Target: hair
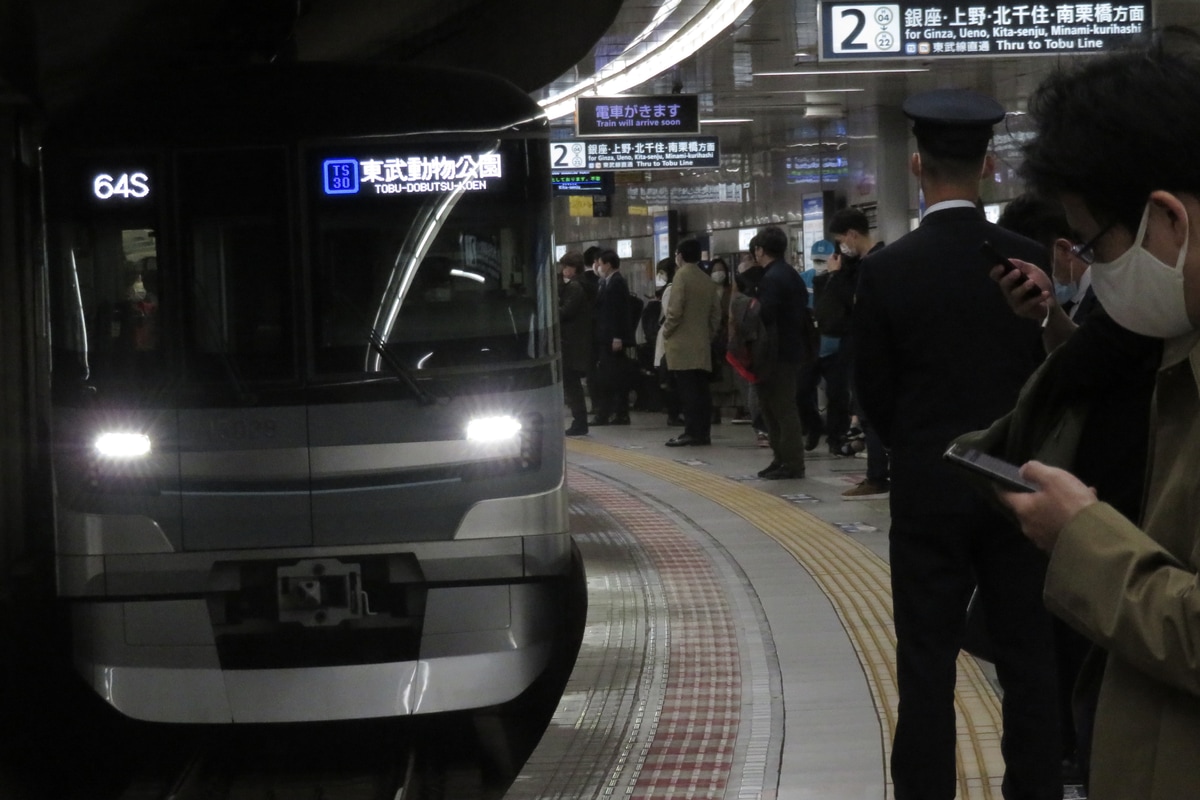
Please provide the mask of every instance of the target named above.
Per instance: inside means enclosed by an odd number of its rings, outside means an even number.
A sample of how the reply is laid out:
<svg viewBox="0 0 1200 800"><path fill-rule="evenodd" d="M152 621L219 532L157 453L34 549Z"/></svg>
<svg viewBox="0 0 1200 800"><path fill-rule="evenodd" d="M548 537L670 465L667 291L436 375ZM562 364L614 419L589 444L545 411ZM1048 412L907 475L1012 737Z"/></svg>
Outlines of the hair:
<svg viewBox="0 0 1200 800"><path fill-rule="evenodd" d="M767 226L759 230L752 243L752 247L757 246L762 248L767 255L776 258L783 258L787 251L788 243L787 234L777 226Z"/></svg>
<svg viewBox="0 0 1200 800"><path fill-rule="evenodd" d="M1030 98L1028 109L1038 136L1025 146L1021 175L1037 193L1055 196L1064 193L1077 194L1099 224L1117 223L1136 231L1149 193L1160 190L1200 194L1200 160L1194 156L1200 137L1200 38L1190 30L1172 27L1157 34L1151 41L1101 58L1072 60L1045 79Z"/></svg>
<svg viewBox="0 0 1200 800"><path fill-rule="evenodd" d="M656 272L665 273L667 277L667 282L670 283L674 277L676 266L673 258L666 258L659 260L656 266Z"/></svg>
<svg viewBox="0 0 1200 800"><path fill-rule="evenodd" d="M577 251L568 251L559 258L558 263L561 267L572 267L581 271L584 267L584 256Z"/></svg>
<svg viewBox="0 0 1200 800"><path fill-rule="evenodd" d="M843 235L852 229L866 236L870 234L870 226L867 216L861 209L854 207L848 207L839 210L832 216L829 226L830 235Z"/></svg>
<svg viewBox="0 0 1200 800"><path fill-rule="evenodd" d="M1070 226L1061 203L1053 199L1027 193L1014 199L1007 204L998 221L999 226L1035 240L1047 248L1052 248L1058 238L1075 239L1076 237Z"/></svg>
<svg viewBox="0 0 1200 800"><path fill-rule="evenodd" d="M694 264L699 263L702 250L699 242L696 239L691 238L680 241L676 248L676 252L680 255L684 262Z"/></svg>
<svg viewBox="0 0 1200 800"><path fill-rule="evenodd" d="M725 259L721 257L715 257L710 263L710 272L718 271L717 268L718 263L722 267L721 271L728 272L728 265Z"/></svg>
<svg viewBox="0 0 1200 800"><path fill-rule="evenodd" d="M582 258L586 266L590 266L594 264L603 251L599 246L590 246L584 250Z"/></svg>
<svg viewBox="0 0 1200 800"><path fill-rule="evenodd" d="M620 266L620 258L614 250L605 250L599 255L598 260L608 265L615 270L619 270Z"/></svg>

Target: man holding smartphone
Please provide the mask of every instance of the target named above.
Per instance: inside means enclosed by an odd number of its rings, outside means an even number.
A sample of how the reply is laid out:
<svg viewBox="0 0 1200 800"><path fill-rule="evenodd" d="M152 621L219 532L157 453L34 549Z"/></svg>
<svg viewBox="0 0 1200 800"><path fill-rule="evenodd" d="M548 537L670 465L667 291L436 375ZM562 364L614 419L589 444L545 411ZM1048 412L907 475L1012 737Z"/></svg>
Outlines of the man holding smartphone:
<svg viewBox="0 0 1200 800"><path fill-rule="evenodd" d="M1194 144L1200 140L1200 38L1174 29L1138 49L1076 63L1045 80L1028 103L1038 135L1027 147L1023 173L1034 189L1062 200L1070 223L1083 239L1079 252L1090 259L1094 293L1112 319L1130 331L1163 340L1164 352L1156 383L1147 487L1141 527L1095 497L1095 491L1067 472L1030 461L1021 474L1041 487L1039 492L1003 495L1029 538L1050 555L1044 595L1050 609L1108 651L1095 719L1089 794L1091 800L1200 798L1200 655L1200 271L1200 199L1200 166ZM1129 147L1133 141L1146 158L1135 158Z"/></svg>
<svg viewBox="0 0 1200 800"><path fill-rule="evenodd" d="M859 402L891 453L891 525L889 545L897 651L899 710L891 757L891 773L897 800L953 800L957 789L954 689L957 657L964 641L967 604L976 585L984 606L1003 694L1004 797L1028 800L1062 800L1055 664L1050 617L1040 600L1046 559L942 457L949 442L965 432L984 428L1013 407L1021 387L1043 358L1040 325L1013 315L989 275L993 262L979 248L986 239L1005 255L1044 264L1041 245L989 223L978 206L981 180L994 174L988 147L994 125L1006 116L997 101L969 90L939 90L909 97L902 109L913 121L918 148L911 165L929 206L918 229L862 260L853 325L855 380Z"/></svg>

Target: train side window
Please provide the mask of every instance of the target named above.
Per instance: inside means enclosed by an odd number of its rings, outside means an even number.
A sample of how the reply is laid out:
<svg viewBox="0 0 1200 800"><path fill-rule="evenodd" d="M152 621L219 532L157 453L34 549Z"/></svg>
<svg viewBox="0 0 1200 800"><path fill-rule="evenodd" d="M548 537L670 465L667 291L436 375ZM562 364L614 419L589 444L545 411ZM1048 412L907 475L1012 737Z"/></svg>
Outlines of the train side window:
<svg viewBox="0 0 1200 800"><path fill-rule="evenodd" d="M292 273L286 212L287 178L282 150L251 150L182 154L179 161L179 192L187 274L184 278L189 350L195 370L203 377L212 377L233 367L242 381L287 379L296 376Z"/></svg>

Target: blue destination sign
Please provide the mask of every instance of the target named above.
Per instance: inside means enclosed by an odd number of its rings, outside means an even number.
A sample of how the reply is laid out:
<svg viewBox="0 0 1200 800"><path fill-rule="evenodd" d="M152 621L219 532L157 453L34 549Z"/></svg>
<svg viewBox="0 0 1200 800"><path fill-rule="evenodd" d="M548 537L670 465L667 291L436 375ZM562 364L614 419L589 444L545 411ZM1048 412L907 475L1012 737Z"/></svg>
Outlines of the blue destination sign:
<svg viewBox="0 0 1200 800"><path fill-rule="evenodd" d="M639 138L614 137L602 139L596 138L584 140L558 140L551 142L551 164L554 171L604 170L609 171L697 168L715 168L720 166L720 156L718 136L655 136Z"/></svg>
<svg viewBox="0 0 1200 800"><path fill-rule="evenodd" d="M1152 28L1151 2L1088 2L1009 0L981 0L874 3L823 0L820 11L821 37L820 60L923 59L1096 53L1118 49Z"/></svg>
<svg viewBox="0 0 1200 800"><path fill-rule="evenodd" d="M666 134L696 134L700 133L698 95L673 94L660 96L648 95L603 97L585 96L576 99L576 131L578 136L596 136Z"/></svg>

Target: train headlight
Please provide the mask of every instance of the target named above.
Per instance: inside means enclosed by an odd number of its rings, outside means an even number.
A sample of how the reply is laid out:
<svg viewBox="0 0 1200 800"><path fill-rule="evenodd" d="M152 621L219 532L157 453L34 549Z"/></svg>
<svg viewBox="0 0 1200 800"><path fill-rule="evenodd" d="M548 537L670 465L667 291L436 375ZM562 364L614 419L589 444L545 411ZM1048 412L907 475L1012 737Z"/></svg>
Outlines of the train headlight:
<svg viewBox="0 0 1200 800"><path fill-rule="evenodd" d="M106 432L99 435L94 442L94 447L99 454L107 458L126 459L140 458L149 454L151 450L151 440L147 435L139 433L117 432Z"/></svg>
<svg viewBox="0 0 1200 800"><path fill-rule="evenodd" d="M469 441L485 443L506 441L515 438L521 430L522 426L519 420L511 416L493 416L472 419L467 423L466 436Z"/></svg>

